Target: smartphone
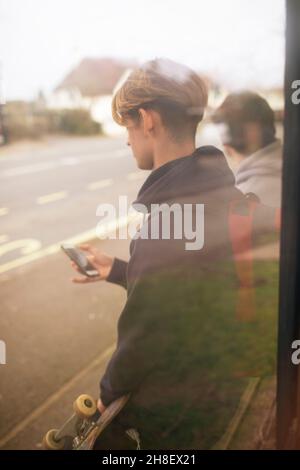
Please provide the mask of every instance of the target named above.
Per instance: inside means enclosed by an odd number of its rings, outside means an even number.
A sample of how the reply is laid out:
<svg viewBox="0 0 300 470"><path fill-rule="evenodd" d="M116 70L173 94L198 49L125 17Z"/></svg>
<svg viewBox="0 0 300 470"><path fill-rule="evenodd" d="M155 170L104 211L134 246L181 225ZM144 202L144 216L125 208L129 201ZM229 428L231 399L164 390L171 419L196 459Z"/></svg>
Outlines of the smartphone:
<svg viewBox="0 0 300 470"><path fill-rule="evenodd" d="M99 276L99 274L97 270L95 270L94 266L91 265L86 256L83 252L71 245L64 244L60 246L62 249L66 254L78 267L81 273L82 274L89 277L95 277Z"/></svg>

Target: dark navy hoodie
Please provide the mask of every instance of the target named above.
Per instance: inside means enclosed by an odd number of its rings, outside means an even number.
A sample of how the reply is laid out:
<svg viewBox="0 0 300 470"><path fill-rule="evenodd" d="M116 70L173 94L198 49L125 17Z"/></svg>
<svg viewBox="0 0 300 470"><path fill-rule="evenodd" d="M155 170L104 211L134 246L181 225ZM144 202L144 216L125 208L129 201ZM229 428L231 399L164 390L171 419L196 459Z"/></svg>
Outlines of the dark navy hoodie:
<svg viewBox="0 0 300 470"><path fill-rule="evenodd" d="M209 433L209 425L213 404L219 403L233 413L242 390L240 383L232 388L227 381L238 377L240 370L240 352L235 350L235 339L241 328L235 317L235 308L237 285L230 238L228 215L232 202L242 198L240 191L235 188L233 175L222 152L214 147L199 147L193 154L171 161L152 171L142 186L135 202L147 206L150 215L147 224L151 223L151 204L204 205L204 246L199 250L186 250L186 239L148 239L136 238L131 241L129 263L115 259L108 281L121 285L127 289L127 300L119 319L117 345L100 383L100 394L103 404L107 406L119 397L129 393L132 397L117 419L126 426L138 427L148 447L159 445L163 448L175 446L178 439L183 443L179 428L191 420L196 409L206 429L198 440L199 445L206 449L212 436L216 440L224 430L216 415L216 427Z"/></svg>

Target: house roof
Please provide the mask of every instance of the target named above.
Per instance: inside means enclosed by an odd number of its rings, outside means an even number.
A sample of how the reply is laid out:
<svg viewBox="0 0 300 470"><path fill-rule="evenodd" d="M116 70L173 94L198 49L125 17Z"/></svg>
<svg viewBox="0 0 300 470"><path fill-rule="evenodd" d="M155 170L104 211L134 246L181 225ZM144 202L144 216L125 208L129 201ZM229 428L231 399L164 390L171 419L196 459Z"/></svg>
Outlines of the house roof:
<svg viewBox="0 0 300 470"><path fill-rule="evenodd" d="M72 70L68 74L61 83L57 86L55 90L59 90L67 88L78 88L83 96L96 96L108 94L111 94L115 86L122 75L128 67L132 67L133 63L119 61L115 59L107 58L85 58Z"/></svg>
<svg viewBox="0 0 300 470"><path fill-rule="evenodd" d="M138 64L132 60L124 61L112 58L84 58L74 69L70 71L60 84L54 89L57 90L76 88L80 91L82 96L91 97L112 94L115 87L127 69L135 68ZM205 81L210 89L213 86L214 82L210 77L202 73L201 76Z"/></svg>

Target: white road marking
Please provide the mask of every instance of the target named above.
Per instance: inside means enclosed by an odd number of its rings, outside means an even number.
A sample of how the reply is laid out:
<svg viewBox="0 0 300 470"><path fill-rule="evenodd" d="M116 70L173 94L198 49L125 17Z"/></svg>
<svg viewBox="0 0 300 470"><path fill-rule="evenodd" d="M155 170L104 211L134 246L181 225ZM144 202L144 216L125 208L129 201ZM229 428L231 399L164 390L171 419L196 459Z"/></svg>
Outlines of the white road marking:
<svg viewBox="0 0 300 470"><path fill-rule="evenodd" d="M60 251L62 244L71 244L76 245L90 241L98 238L96 231L96 227L92 229L87 231L70 238L66 239L22 257L15 259L4 264L0 265L0 274L4 273L11 270L22 266L34 261L45 257L49 255L54 254ZM132 215L118 219L112 223L107 227L106 236L107 236L117 228L121 228L127 225L132 219L136 215ZM101 231L102 238L104 235L104 231Z"/></svg>
<svg viewBox="0 0 300 470"><path fill-rule="evenodd" d="M55 169L59 167L68 166L74 166L82 164L86 164L88 162L100 161L104 159L116 158L120 158L126 156L130 157L130 152L126 149L119 149L114 151L110 150L107 151L103 150L98 152L100 153L83 155L76 157L69 156L69 157L58 158L54 160L50 160L43 162L19 166L12 168L7 169L0 172L0 178L6 178L30 174Z"/></svg>
<svg viewBox="0 0 300 470"><path fill-rule="evenodd" d="M9 239L8 235L4 234L2 235L0 235L0 244L2 243L6 243Z"/></svg>
<svg viewBox="0 0 300 470"><path fill-rule="evenodd" d="M35 239L19 239L21 240L17 240L2 244L0 247L0 256L2 256L7 253L15 250L20 249L22 254L25 255L29 255L37 251L41 248L41 243L39 240Z"/></svg>
<svg viewBox="0 0 300 470"><path fill-rule="evenodd" d="M0 208L0 216L4 216L5 215L9 212L9 209L4 207L2 208Z"/></svg>
<svg viewBox="0 0 300 470"><path fill-rule="evenodd" d="M130 181L133 181L138 180L144 178L145 178L145 173L142 171L135 171L137 172L132 172L127 175L127 179Z"/></svg>
<svg viewBox="0 0 300 470"><path fill-rule="evenodd" d="M0 440L0 448L4 447L5 445L23 431L34 421L43 415L50 407L58 402L64 395L66 393L79 383L85 383L84 378L95 369L99 369L105 366L105 363L115 350L115 343L106 349L102 354L91 362L84 368L61 387L61 388L51 395L39 406L16 425L5 435Z"/></svg>
<svg viewBox="0 0 300 470"><path fill-rule="evenodd" d="M41 205L45 204L59 200L63 199L67 197L67 193L66 191L62 191L60 192L53 193L46 195L42 196L37 198L37 204Z"/></svg>
<svg viewBox="0 0 300 470"><path fill-rule="evenodd" d="M71 166L78 165L80 163L80 159L76 157L65 157L61 159L60 163L63 165Z"/></svg>
<svg viewBox="0 0 300 470"><path fill-rule="evenodd" d="M15 168L8 169L1 172L1 176L6 178L7 177L11 177L29 174L37 172L43 171L57 167L57 162L53 161L48 161L50 162L44 162L36 164L29 165L23 166L19 166Z"/></svg>
<svg viewBox="0 0 300 470"><path fill-rule="evenodd" d="M88 190L93 191L99 189L105 188L111 186L113 183L113 179L105 179L103 180L102 180L90 183L87 187Z"/></svg>
<svg viewBox="0 0 300 470"><path fill-rule="evenodd" d="M120 219L111 220L110 222L104 223L98 226L97 225L96 231L97 237L100 239L105 239L109 233L115 233L119 228L124 227L128 224L128 222L132 220L133 216L133 215L129 216L128 215L124 216L119 218Z"/></svg>
<svg viewBox="0 0 300 470"><path fill-rule="evenodd" d="M90 155L84 155L84 157L81 157L81 159L80 163L93 162L101 160L101 155L97 154L95 154ZM103 159L103 156L102 157Z"/></svg>

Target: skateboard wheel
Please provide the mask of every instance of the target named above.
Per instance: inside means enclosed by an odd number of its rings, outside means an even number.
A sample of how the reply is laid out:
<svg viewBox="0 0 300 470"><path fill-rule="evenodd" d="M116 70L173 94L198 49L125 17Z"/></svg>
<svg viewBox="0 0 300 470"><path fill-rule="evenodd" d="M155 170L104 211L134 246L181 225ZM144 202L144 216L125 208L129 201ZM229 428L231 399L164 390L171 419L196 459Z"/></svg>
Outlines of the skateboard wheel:
<svg viewBox="0 0 300 470"><path fill-rule="evenodd" d="M93 416L97 410L97 407L96 402L90 395L84 394L82 395L81 395L74 401L73 406L74 412L75 412L77 416L84 418L89 418Z"/></svg>
<svg viewBox="0 0 300 470"><path fill-rule="evenodd" d="M55 436L58 431L57 429L50 429L46 434L43 439L43 447L47 450L62 450L64 447L64 438L57 440L56 441Z"/></svg>

